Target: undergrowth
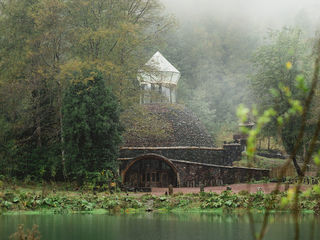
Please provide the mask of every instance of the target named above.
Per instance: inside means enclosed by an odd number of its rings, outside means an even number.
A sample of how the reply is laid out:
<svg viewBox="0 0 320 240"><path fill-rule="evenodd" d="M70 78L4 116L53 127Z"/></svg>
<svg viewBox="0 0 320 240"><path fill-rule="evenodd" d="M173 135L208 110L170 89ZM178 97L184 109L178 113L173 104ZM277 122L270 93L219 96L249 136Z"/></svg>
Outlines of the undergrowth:
<svg viewBox="0 0 320 240"><path fill-rule="evenodd" d="M242 191L237 194L230 191L224 191L220 194L209 192L186 194L181 193L170 196L166 195L158 196L147 194L130 195L123 193L110 194L110 193L74 192L65 193L61 192L55 193L52 192L42 196L41 192L25 192L11 189L0 192L0 213L4 213L10 211L42 211L49 210L59 214L64 214L84 211L89 212L94 210L103 209L112 212L126 211L130 209L148 210L149 211L163 209L170 211L176 209L180 209L186 211L193 209L203 210L218 209L222 208L227 210L238 209L253 209L262 210L267 208L274 210L290 210L292 207L291 200L293 189L290 189L286 192L274 192L270 194L266 194L261 191L254 193L250 193L246 191ZM320 213L320 188L317 184L313 189L308 190L299 194L299 206L300 210L312 210L316 213Z"/></svg>

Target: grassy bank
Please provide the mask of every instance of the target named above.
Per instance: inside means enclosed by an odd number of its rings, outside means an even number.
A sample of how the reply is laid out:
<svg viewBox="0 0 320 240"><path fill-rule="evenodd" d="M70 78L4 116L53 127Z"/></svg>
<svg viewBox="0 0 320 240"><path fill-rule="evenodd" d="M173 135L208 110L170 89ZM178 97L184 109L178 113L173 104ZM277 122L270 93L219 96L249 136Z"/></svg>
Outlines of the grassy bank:
<svg viewBox="0 0 320 240"><path fill-rule="evenodd" d="M9 188L0 190L0 213L5 214L18 212L47 213L64 214L84 212L98 213L115 212L157 211L225 211L254 209L255 210L262 211L268 208L277 211L289 210L292 208L293 190L287 192L266 194L261 191L254 193L249 193L245 191L235 194L230 191L225 191L220 194L210 192L208 193L200 193L186 194L178 193L171 196L157 196L150 194L136 194L116 193L112 194L104 192L98 193L80 191L54 190L46 190L35 187ZM299 195L299 210L305 210L312 211L316 213L320 213L320 194L319 187L315 186L313 190L309 190Z"/></svg>

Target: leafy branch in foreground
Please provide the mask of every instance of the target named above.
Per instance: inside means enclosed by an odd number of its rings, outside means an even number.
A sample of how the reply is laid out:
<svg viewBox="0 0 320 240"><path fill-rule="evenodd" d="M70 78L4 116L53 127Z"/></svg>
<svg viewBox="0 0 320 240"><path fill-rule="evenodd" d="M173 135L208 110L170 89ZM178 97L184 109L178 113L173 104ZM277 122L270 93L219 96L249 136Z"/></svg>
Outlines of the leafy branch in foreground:
<svg viewBox="0 0 320 240"><path fill-rule="evenodd" d="M257 72L252 76L251 85L251 89L252 95L256 101L257 107L260 114L269 109L274 109L277 113L261 130L260 135L277 136L277 140L280 141L287 154L291 154L291 158L298 175L302 175L301 168L297 162L299 158L303 157L303 149L307 147L312 137L312 132L316 124L306 124L311 118L310 109L317 82L312 80L312 62L316 56L312 54L312 49L308 40L303 38L302 32L299 29L285 28L280 31L272 31L269 36L268 42L257 50L253 60Z"/></svg>
<svg viewBox="0 0 320 240"><path fill-rule="evenodd" d="M314 100L316 90L319 76L320 60L320 40L318 40L316 56L312 81L309 89L307 82L304 77L300 75L296 76L295 86L296 90L295 94L292 93L292 89L282 83L278 83L278 89L272 89L271 92L275 99L280 98L285 107L279 108L275 104L275 108L270 108L264 111L261 116L258 115L257 110L253 109L250 114L257 119L257 125L255 129L249 130L245 128L242 129L244 133L248 134L247 153L250 161L255 157L256 143L256 136L266 127L273 121L282 142L288 152L291 156L281 168L279 179L274 191L278 193L280 186L280 181L284 176L286 169L292 161L296 167L299 178L296 186L288 191L288 195L282 199L283 206L291 203L295 221L295 240L299 239L299 225L298 221L299 211L299 198L302 181L312 157L315 153L320 132L320 113L317 117L316 126L311 127L307 124L312 114L312 104ZM271 200L269 207L267 206L262 226L260 232L256 236L253 218L249 212L254 238L260 240L264 238L267 228L269 215L273 204ZM308 144L307 153L303 160L302 168L296 163L296 157L299 150L304 142ZM250 110L240 105L238 112L238 116L242 122L247 121ZM289 60L286 64L287 71L290 72L292 68L292 64ZM320 163L318 153L314 157L315 163L319 166ZM320 186L315 186L313 191L318 191Z"/></svg>

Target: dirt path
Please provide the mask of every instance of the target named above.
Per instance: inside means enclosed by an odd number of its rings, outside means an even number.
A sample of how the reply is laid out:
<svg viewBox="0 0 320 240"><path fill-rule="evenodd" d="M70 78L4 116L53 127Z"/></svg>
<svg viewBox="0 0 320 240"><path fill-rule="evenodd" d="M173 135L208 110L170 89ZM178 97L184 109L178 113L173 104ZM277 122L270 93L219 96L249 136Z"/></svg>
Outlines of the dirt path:
<svg viewBox="0 0 320 240"><path fill-rule="evenodd" d="M257 192L258 188L261 188L265 193L269 193L275 189L276 185L276 183L267 183L263 184L234 184L223 186L207 187L205 188L205 192L213 192L220 193L225 190L229 186L234 193L238 193L240 191L244 190L248 191L252 193ZM174 193L182 192L183 193L199 193L200 189L199 187L195 188L174 188ZM166 193L164 192L168 192L168 188L152 188L152 194L157 195L162 195ZM308 185L303 185L301 188L302 191L306 190L306 189L312 187ZM281 183L280 190L280 191L284 191L286 185L282 184Z"/></svg>

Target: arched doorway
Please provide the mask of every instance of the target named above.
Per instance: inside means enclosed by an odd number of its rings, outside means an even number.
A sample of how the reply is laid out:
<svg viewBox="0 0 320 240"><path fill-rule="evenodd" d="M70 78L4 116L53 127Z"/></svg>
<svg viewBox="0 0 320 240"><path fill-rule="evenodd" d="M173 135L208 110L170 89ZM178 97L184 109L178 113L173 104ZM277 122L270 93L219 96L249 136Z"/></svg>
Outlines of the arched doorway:
<svg viewBox="0 0 320 240"><path fill-rule="evenodd" d="M171 184L175 187L179 185L179 175L177 170L173 163L168 159L160 155L154 154L146 154L138 157L132 160L128 165L122 172L122 180L123 184L134 187L167 187Z"/></svg>

